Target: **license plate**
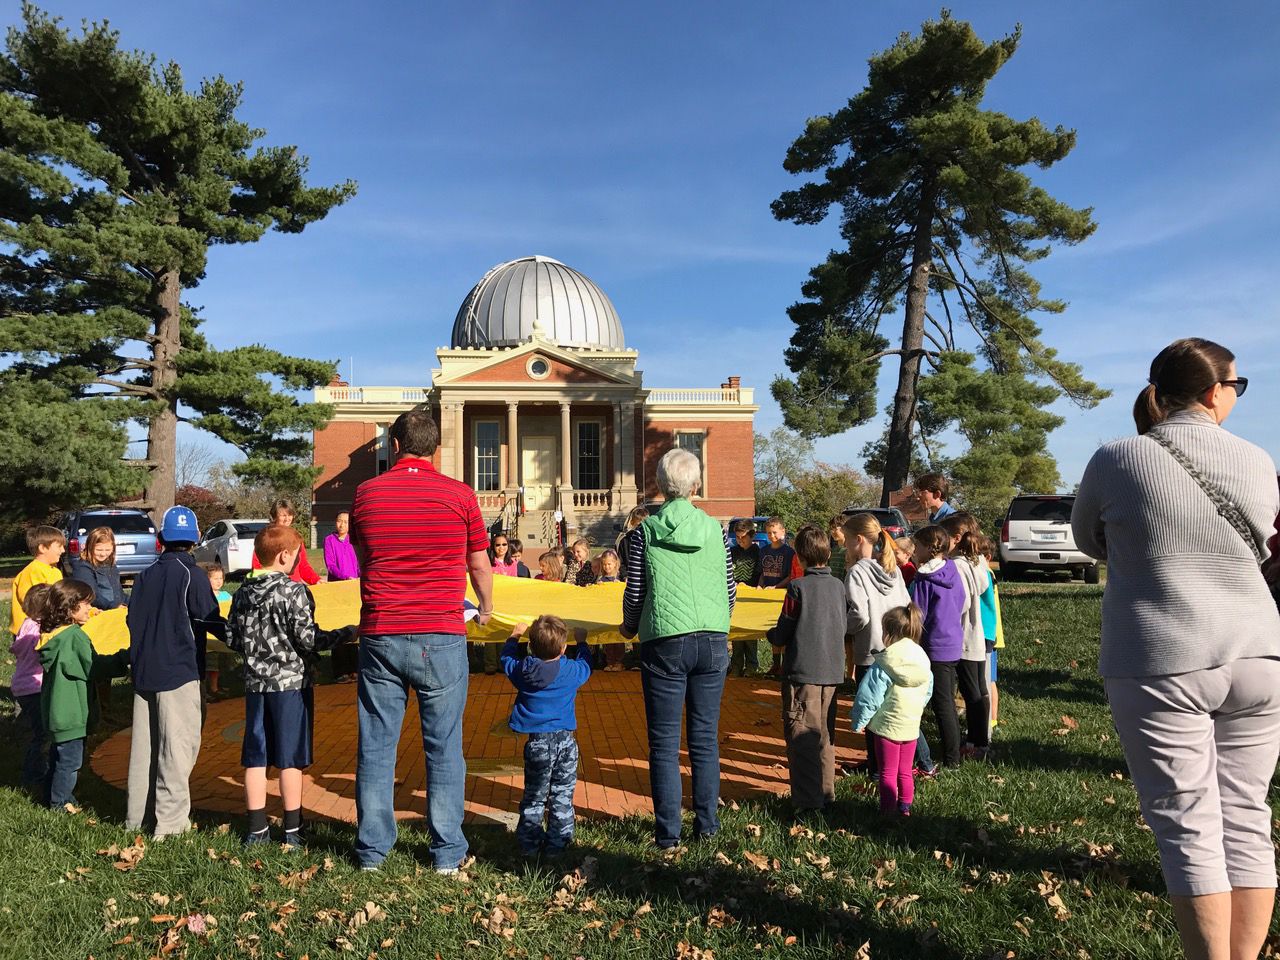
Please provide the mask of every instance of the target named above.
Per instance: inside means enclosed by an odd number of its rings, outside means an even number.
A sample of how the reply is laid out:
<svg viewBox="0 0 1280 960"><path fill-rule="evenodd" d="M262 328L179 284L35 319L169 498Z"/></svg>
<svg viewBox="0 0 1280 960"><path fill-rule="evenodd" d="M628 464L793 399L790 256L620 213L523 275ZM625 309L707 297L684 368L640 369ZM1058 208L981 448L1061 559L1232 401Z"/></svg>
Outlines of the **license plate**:
<svg viewBox="0 0 1280 960"><path fill-rule="evenodd" d="M1035 540L1041 542L1052 542L1065 541L1066 537L1066 532L1041 532L1035 534Z"/></svg>
<svg viewBox="0 0 1280 960"><path fill-rule="evenodd" d="M129 543L122 543L117 545L117 555L133 555L136 551L136 545Z"/></svg>

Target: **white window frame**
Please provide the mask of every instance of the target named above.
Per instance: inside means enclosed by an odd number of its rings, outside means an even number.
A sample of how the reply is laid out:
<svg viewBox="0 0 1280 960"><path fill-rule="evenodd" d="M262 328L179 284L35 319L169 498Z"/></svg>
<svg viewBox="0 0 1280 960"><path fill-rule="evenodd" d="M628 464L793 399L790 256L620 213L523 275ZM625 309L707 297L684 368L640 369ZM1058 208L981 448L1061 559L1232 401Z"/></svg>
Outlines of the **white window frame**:
<svg viewBox="0 0 1280 960"><path fill-rule="evenodd" d="M472 472L473 488L478 492L494 493L502 490L503 477L502 450L502 425L499 419L477 419L472 422ZM486 425L492 425L496 432L496 445L494 453L496 472L495 486L491 488L480 488L480 460L479 437L480 428Z"/></svg>
<svg viewBox="0 0 1280 960"><path fill-rule="evenodd" d="M708 482L709 478L708 459L708 432L706 428L696 429L677 428L673 432L674 446L681 449L688 449L681 445L680 438L685 435L701 437L699 448L701 453L697 454L701 467L701 480L698 498L704 498L708 496Z"/></svg>
<svg viewBox="0 0 1280 960"><path fill-rule="evenodd" d="M572 432L573 454L572 464L574 489L606 489L610 486L606 481L606 435L604 419L599 417L583 417L573 419ZM597 459L599 463L599 478L601 486L584 487L581 481L581 439L580 427L586 423L594 424L598 432L598 442Z"/></svg>

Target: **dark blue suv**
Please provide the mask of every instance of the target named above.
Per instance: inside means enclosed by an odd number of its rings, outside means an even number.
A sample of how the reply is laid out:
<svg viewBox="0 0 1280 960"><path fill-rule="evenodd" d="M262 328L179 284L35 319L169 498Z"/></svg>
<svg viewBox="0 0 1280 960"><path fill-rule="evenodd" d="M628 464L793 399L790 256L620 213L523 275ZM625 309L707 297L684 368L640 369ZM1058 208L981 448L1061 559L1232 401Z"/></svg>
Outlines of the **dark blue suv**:
<svg viewBox="0 0 1280 960"><path fill-rule="evenodd" d="M155 562L160 554L156 525L146 513L133 509L97 507L71 512L64 517L60 526L67 539L66 563L73 558L80 557L89 533L96 528L106 526L114 532L116 545L116 564L123 576L134 576Z"/></svg>

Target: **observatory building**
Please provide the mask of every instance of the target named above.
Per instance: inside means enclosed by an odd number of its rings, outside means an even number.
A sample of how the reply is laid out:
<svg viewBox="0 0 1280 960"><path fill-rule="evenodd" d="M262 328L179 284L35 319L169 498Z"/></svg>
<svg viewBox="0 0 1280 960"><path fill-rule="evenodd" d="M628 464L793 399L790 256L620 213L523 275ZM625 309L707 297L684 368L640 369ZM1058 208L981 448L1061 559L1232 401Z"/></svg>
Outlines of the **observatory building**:
<svg viewBox="0 0 1280 960"><path fill-rule="evenodd" d="M448 348L440 348L429 386L354 386L338 380L315 392L315 400L334 405L334 418L315 434L314 464L322 469L313 487L313 532L317 542L332 530L337 513L349 509L358 484L389 468L388 427L399 413L420 405L431 409L440 427L441 442L433 463L444 473L475 488L487 524L501 517L505 526L533 547L554 543L557 511L571 533L611 544L631 508L658 498L654 468L662 455L676 445L697 454L703 466L702 494L694 502L719 520L754 514L753 440L754 392L732 375L715 387L649 388L644 385L637 351L626 348L619 315L605 293L590 279L565 264L541 255L503 262L485 273L458 308ZM536 569L536 553L525 561Z"/></svg>

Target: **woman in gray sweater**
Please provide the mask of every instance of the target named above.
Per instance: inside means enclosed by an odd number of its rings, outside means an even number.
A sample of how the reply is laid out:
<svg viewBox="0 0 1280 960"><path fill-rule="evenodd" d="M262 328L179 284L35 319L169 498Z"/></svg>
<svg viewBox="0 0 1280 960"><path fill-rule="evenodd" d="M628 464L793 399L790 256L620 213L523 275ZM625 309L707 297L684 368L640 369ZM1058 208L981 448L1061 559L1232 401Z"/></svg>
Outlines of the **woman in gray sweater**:
<svg viewBox="0 0 1280 960"><path fill-rule="evenodd" d="M1149 382L1134 406L1138 435L1104 444L1087 465L1074 506L1072 524L1076 541L1087 554L1108 561L1099 664L1112 714L1146 821L1154 832L1186 957L1218 959L1256 957L1268 931L1277 881L1267 794L1280 747L1280 617L1259 569L1280 503L1274 462L1264 451L1220 427L1247 385L1228 350L1210 341L1186 338L1169 345L1152 361Z"/></svg>

